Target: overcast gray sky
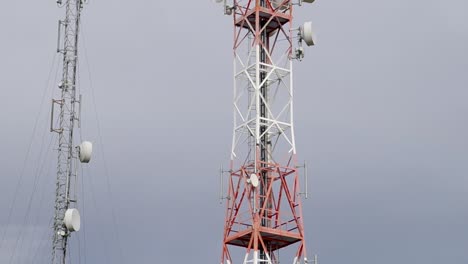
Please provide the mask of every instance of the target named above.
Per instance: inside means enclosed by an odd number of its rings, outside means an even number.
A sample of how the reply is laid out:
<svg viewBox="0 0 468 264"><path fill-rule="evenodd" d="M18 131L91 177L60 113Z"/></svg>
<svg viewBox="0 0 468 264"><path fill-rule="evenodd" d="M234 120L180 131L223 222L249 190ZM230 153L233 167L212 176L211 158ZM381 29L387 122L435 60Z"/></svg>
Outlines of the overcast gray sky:
<svg viewBox="0 0 468 264"><path fill-rule="evenodd" d="M307 48L305 61L295 64L295 95L296 139L299 159L309 162L311 198L303 204L309 253L317 253L322 264L468 263L468 14L468 2L463 0L427 1L318 0L312 5L305 5L296 12L296 24L312 19L318 36L317 47ZM221 15L221 8L210 1L105 1L91 0L83 12L83 35L89 63L81 56L80 82L84 94L82 137L95 142L95 157L84 170L84 232L80 232L81 250L75 237L72 242L74 264L79 262L77 250L86 251L86 263L166 263L170 261L198 263L218 263L220 256L224 209L217 201L219 165L228 166L231 137L232 53L232 19ZM0 85L1 89L0 120L1 124L0 237L6 229L6 238L0 250L0 263L48 263L51 231L48 227L53 205L55 154L49 144L51 135L47 130L51 99L56 81L54 68L49 85L45 85L55 55L57 19L62 18L64 10L56 7L53 1L5 1L0 8ZM8 214L23 167L24 171L10 223ZM28 159L24 162L36 118L38 122ZM98 123L104 140L99 140ZM110 183L107 187L106 166Z"/></svg>

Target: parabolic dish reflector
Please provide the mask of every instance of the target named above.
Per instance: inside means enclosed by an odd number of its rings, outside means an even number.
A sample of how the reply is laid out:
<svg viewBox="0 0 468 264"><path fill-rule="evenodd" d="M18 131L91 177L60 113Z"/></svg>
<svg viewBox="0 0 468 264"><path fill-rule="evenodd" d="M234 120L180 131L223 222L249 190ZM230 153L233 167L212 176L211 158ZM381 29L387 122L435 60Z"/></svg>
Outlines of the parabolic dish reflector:
<svg viewBox="0 0 468 264"><path fill-rule="evenodd" d="M64 220L65 226L66 226L68 231L73 232L79 231L80 229L80 215L78 210L76 209L67 209L67 212L66 210Z"/></svg>
<svg viewBox="0 0 468 264"><path fill-rule="evenodd" d="M300 28L300 33L301 37L308 46L312 46L315 45L315 37L313 32L312 23L313 22L305 22Z"/></svg>
<svg viewBox="0 0 468 264"><path fill-rule="evenodd" d="M82 163L89 163L92 153L92 143L88 141L84 141L79 147L79 158Z"/></svg>
<svg viewBox="0 0 468 264"><path fill-rule="evenodd" d="M259 184L259 180L256 174L251 174L250 178L250 182L252 186L256 188L256 186L257 188Z"/></svg>

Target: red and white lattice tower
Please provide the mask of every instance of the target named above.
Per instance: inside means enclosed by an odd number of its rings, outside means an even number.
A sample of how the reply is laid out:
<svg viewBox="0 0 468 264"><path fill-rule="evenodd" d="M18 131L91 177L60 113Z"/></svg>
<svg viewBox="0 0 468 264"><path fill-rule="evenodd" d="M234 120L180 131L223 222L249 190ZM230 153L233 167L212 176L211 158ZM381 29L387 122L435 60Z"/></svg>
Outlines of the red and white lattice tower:
<svg viewBox="0 0 468 264"><path fill-rule="evenodd" d="M298 29L292 27L293 8L303 2L294 3L289 0L234 0L231 6L225 3L225 13L234 17L234 102L234 123L230 170L228 183L227 206L225 220L221 264L250 263L256 264L261 263L276 264L284 260L288 263L307 263L306 246L302 210L293 121L293 74L292 65L293 59L303 59L303 48L292 49L296 38L301 44L304 39L308 45L313 45L310 33L310 24Z"/></svg>

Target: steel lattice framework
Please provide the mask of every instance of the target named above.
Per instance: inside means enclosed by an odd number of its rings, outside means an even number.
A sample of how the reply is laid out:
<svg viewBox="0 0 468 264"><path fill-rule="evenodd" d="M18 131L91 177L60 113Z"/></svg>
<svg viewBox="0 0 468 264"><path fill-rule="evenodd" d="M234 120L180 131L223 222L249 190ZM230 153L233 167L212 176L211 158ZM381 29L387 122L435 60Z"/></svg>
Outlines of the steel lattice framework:
<svg viewBox="0 0 468 264"><path fill-rule="evenodd" d="M279 250L289 252L293 264L307 262L306 250L298 170L296 162L296 152L293 121L293 77L292 65L293 53L293 5L291 0L235 0L231 9L234 20L234 124L231 157L231 167L228 188L227 204L221 260L221 264L242 263L262 263L275 264L280 262ZM259 184L256 188L250 181L252 173L258 177ZM242 249L243 253L240 257L233 253L240 251L236 247Z"/></svg>
<svg viewBox="0 0 468 264"><path fill-rule="evenodd" d="M66 210L74 206L76 202L74 190L76 183L77 155L77 151L74 145L74 128L78 119L76 111L77 106L80 102L77 98L76 82L78 59L78 38L80 22L80 14L83 4L82 0L67 0L62 4L66 11L66 15L65 20L59 22L58 52L62 53L63 57L63 67L62 80L59 86L61 90L61 99L52 101L52 115L54 112L54 106L59 106L58 127L54 123L54 117L51 121L51 131L58 133L59 137L58 144L58 154L55 209L53 230L54 228L52 251L52 264L65 264L66 262L68 240L71 233L65 228L64 218ZM61 34L63 34L63 44L61 38ZM61 5L61 1L57 2Z"/></svg>

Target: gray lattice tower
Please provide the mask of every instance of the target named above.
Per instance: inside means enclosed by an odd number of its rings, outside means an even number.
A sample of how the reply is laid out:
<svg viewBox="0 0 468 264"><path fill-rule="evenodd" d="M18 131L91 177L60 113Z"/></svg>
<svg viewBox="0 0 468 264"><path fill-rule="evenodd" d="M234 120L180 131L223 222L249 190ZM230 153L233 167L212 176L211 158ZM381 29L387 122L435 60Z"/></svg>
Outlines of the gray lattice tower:
<svg viewBox="0 0 468 264"><path fill-rule="evenodd" d="M54 228L52 252L52 264L65 264L66 262L68 240L70 236L71 232L66 226L64 220L67 210L76 206L76 200L74 188L76 188L77 168L79 149L74 146L74 129L78 119L76 108L81 103L77 98L76 82L77 76L78 54L78 40L80 21L80 14L83 4L83 0L67 0L63 3L59 0L58 5L66 9L66 15L65 20L59 22L58 50L63 56L63 67L62 80L58 87L61 89L61 99L52 101L52 110L51 131L58 133L59 138L58 143L58 156L54 223L53 228ZM59 113L58 120L54 120L54 106L59 107Z"/></svg>

